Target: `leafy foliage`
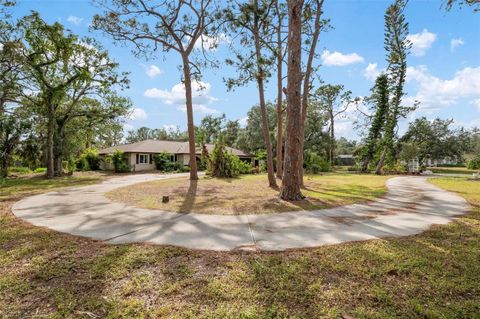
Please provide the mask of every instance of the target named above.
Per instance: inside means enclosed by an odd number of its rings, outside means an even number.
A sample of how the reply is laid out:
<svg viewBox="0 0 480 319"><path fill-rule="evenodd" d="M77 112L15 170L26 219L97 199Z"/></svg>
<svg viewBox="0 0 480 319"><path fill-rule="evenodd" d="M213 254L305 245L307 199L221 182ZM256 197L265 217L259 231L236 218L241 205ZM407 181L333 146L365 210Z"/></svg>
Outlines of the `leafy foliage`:
<svg viewBox="0 0 480 319"><path fill-rule="evenodd" d="M114 167L115 172L119 173L122 172L130 172L131 170L131 166L129 165L125 155L123 151L117 150L110 156L110 157Z"/></svg>
<svg viewBox="0 0 480 319"><path fill-rule="evenodd" d="M468 162L467 168L471 170L480 170L480 156L477 156L477 157L473 159Z"/></svg>
<svg viewBox="0 0 480 319"><path fill-rule="evenodd" d="M181 164L170 160L170 156L168 153L164 152L163 153L157 154L154 156L154 160L156 167L157 170L164 172L171 172L180 170L181 166Z"/></svg>
<svg viewBox="0 0 480 319"><path fill-rule="evenodd" d="M331 166L330 164L326 159L311 151L306 151L305 154L304 166L306 170L308 173L317 174L323 172L327 172L331 171Z"/></svg>
<svg viewBox="0 0 480 319"><path fill-rule="evenodd" d="M223 141L219 140L215 142L214 148L210 156L208 168L207 173L213 177L228 178L236 177L241 174L246 174L251 172L251 165L240 160L240 158L227 150Z"/></svg>
<svg viewBox="0 0 480 319"><path fill-rule="evenodd" d="M76 162L76 168L79 170L86 171L91 170L95 171L100 169L100 160L97 149L92 148L88 148L83 151L83 152L79 157Z"/></svg>

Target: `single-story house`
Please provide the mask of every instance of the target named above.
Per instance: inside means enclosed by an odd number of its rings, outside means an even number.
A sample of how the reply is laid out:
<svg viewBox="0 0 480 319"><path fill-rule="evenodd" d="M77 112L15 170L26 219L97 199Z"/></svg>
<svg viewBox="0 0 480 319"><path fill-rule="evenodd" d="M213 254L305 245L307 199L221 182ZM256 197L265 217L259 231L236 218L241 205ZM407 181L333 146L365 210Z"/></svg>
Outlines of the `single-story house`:
<svg viewBox="0 0 480 319"><path fill-rule="evenodd" d="M153 170L155 168L154 155L162 153L169 153L171 161L178 162L184 166L188 166L190 161L189 148L189 142L170 141L162 140L146 140L139 142L115 146L100 150L98 155L103 156L114 153L117 150L124 152L128 163L132 168L133 171ZM226 147L227 150L236 155L243 161L256 165L254 155L248 154L240 150L229 147ZM196 158L199 162L201 155L201 148L197 146L196 153ZM206 144L208 152L211 153L214 147L214 144ZM104 166L103 169L112 169L112 167Z"/></svg>

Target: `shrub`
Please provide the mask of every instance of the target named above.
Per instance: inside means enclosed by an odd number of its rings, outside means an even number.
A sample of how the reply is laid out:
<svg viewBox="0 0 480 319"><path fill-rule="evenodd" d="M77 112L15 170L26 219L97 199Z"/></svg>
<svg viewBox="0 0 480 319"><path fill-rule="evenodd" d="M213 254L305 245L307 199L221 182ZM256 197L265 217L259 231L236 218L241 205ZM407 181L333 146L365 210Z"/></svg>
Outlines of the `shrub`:
<svg viewBox="0 0 480 319"><path fill-rule="evenodd" d="M94 170L99 170L100 168L100 159L97 150L92 148L86 148L82 153L76 161L76 169L79 170L83 171Z"/></svg>
<svg viewBox="0 0 480 319"><path fill-rule="evenodd" d="M36 168L34 171L34 173L46 173L47 169L46 167L38 167L40 168Z"/></svg>
<svg viewBox="0 0 480 319"><path fill-rule="evenodd" d="M170 159L170 155L167 153L163 152L154 156L155 165L157 170L164 172L168 172L179 171L181 168L181 164L177 162L172 162Z"/></svg>
<svg viewBox="0 0 480 319"><path fill-rule="evenodd" d="M251 172L251 165L240 160L240 158L232 153L227 151L223 142L221 141L217 141L211 154L207 173L213 177L230 178L235 177L241 174L246 174Z"/></svg>
<svg viewBox="0 0 480 319"><path fill-rule="evenodd" d="M304 164L305 169L308 173L317 174L321 172L327 172L331 171L331 167L329 162L327 160L320 156L316 153L309 151L307 151L305 155Z"/></svg>
<svg viewBox="0 0 480 319"><path fill-rule="evenodd" d="M117 150L111 155L111 159L114 167L114 171L118 173L123 172L129 172L131 171L131 167L128 163L126 158L125 157L124 152L120 151L121 150Z"/></svg>
<svg viewBox="0 0 480 319"><path fill-rule="evenodd" d="M81 156L81 157L77 159L76 164L76 166L77 170L84 171L86 171L90 170L89 162L88 161L85 157Z"/></svg>
<svg viewBox="0 0 480 319"><path fill-rule="evenodd" d="M467 168L470 170L475 170L480 169L480 154L473 159L469 161Z"/></svg>
<svg viewBox="0 0 480 319"><path fill-rule="evenodd" d="M386 165L383 170L385 173L390 174L403 174L408 172L408 166L407 164L403 164L399 162L398 162L394 165Z"/></svg>
<svg viewBox="0 0 480 319"><path fill-rule="evenodd" d="M19 167L15 166L13 167L9 167L8 172L9 170L9 173L25 174L29 174L33 172L27 167Z"/></svg>

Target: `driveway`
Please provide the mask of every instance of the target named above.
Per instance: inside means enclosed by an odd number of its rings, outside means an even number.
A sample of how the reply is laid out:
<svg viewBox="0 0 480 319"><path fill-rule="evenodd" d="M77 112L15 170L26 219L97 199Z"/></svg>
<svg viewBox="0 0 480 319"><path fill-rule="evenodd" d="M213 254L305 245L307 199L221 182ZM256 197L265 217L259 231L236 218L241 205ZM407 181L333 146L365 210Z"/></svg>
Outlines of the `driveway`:
<svg viewBox="0 0 480 319"><path fill-rule="evenodd" d="M283 250L293 248L304 248L353 241L405 236L421 233L434 224L446 224L456 216L467 213L469 207L466 201L457 195L441 189L427 182L426 177L394 177L387 181L388 192L386 196L368 204L356 204L329 209L262 215L227 216L195 214L196 213L183 214L138 208L112 202L103 195L115 189L143 182L189 175L187 174L162 175L156 174L144 174L114 178L100 184L60 190L26 198L13 205L13 214L37 226L42 226L58 231L105 241L112 244L142 242L166 245L175 245L193 249L216 250Z"/></svg>

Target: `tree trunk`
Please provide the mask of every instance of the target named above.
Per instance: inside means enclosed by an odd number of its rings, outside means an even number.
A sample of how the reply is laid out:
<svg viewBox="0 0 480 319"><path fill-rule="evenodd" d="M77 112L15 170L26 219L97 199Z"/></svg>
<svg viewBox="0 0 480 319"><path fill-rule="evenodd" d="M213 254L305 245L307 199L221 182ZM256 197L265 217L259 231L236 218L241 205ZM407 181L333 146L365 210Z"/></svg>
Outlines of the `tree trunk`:
<svg viewBox="0 0 480 319"><path fill-rule="evenodd" d="M54 135L55 127L54 110L54 106L51 104L49 104L47 130L47 173L46 177L51 180L54 176L54 150L53 152L54 144Z"/></svg>
<svg viewBox="0 0 480 319"><path fill-rule="evenodd" d="M262 126L264 141L265 146L267 154L267 171L269 183L269 187L277 187L274 171L273 159L273 155L270 138L268 119L264 94L263 68L261 64L260 36L259 34L258 23L260 22L256 21L254 29L255 45L257 68L258 70L257 79L259 98L260 107L262 118Z"/></svg>
<svg viewBox="0 0 480 319"><path fill-rule="evenodd" d="M57 121L56 132L54 136L54 147L53 151L54 157L54 176L62 176L63 174L63 137L64 127L65 123L61 121Z"/></svg>
<svg viewBox="0 0 480 319"><path fill-rule="evenodd" d="M362 173L366 173L368 169L368 166L370 162L370 154L367 154L367 155L364 160L362 164L361 171Z"/></svg>
<svg viewBox="0 0 480 319"><path fill-rule="evenodd" d="M277 103L277 130L276 153L276 174L277 178L282 178L283 170L283 52L282 29L282 21L279 9L277 11L278 15L277 36ZM278 6L278 2L276 5Z"/></svg>
<svg viewBox="0 0 480 319"><path fill-rule="evenodd" d="M387 150L386 146L383 150L379 160L376 167L375 174L380 175L382 174L382 169L384 165Z"/></svg>
<svg viewBox="0 0 480 319"><path fill-rule="evenodd" d="M304 188L304 170L303 166L304 160L304 149L305 127L305 123L307 115L308 101L310 90L310 79L312 71L312 66L315 55L316 47L320 33L321 28L321 24L320 19L322 12L323 0L317 2L317 8L315 20L315 25L314 32L307 62L303 85L302 103L300 135L300 143L299 150L300 148L299 159L300 162L299 167L299 176L300 186Z"/></svg>
<svg viewBox="0 0 480 319"><path fill-rule="evenodd" d="M284 172L280 197L285 200L300 200L304 198L300 190L299 175L299 168L300 164L299 157L301 114L301 83L302 79L301 64L302 24L302 16L303 0L288 0L289 23L288 46L288 70L287 99L285 155Z"/></svg>
<svg viewBox="0 0 480 319"><path fill-rule="evenodd" d="M187 122L189 142L189 154L190 158L189 162L190 170L190 180L196 180L198 179L196 159L195 129L194 127L193 114L192 88L190 68L190 64L188 56L183 55L182 58L183 62L184 76L184 80L186 99Z"/></svg>
<svg viewBox="0 0 480 319"><path fill-rule="evenodd" d="M333 166L334 164L334 156L335 142L334 123L334 117L332 113L330 116L331 117L330 122L330 140L329 155L330 165Z"/></svg>

